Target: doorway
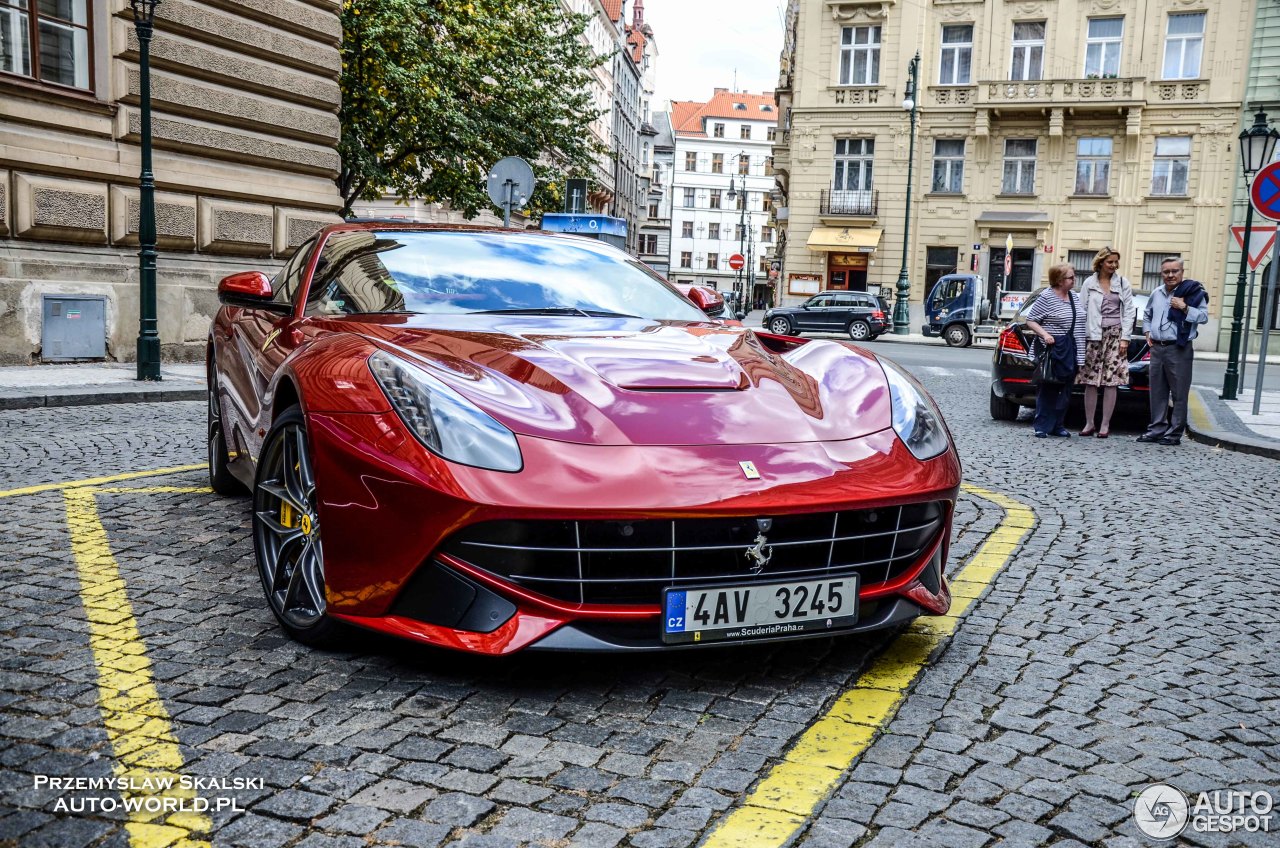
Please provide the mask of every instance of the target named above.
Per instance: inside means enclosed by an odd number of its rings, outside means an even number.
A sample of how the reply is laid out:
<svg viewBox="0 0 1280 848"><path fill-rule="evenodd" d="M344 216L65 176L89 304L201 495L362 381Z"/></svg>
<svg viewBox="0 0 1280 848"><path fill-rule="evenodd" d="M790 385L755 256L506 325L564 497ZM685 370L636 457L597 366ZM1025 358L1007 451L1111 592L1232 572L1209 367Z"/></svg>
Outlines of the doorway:
<svg viewBox="0 0 1280 848"><path fill-rule="evenodd" d="M864 253L845 254L841 253L828 253L828 278L830 282L828 288L835 290L866 291L868 266L868 254Z"/></svg>
<svg viewBox="0 0 1280 848"><path fill-rule="evenodd" d="M1012 274L1006 279L1004 272L1004 262L1006 251L1004 247L991 247L990 254L987 297L992 304L1000 304L1001 292L1031 292L1033 288L1033 272L1035 253L1035 248L1013 248L1012 253Z"/></svg>

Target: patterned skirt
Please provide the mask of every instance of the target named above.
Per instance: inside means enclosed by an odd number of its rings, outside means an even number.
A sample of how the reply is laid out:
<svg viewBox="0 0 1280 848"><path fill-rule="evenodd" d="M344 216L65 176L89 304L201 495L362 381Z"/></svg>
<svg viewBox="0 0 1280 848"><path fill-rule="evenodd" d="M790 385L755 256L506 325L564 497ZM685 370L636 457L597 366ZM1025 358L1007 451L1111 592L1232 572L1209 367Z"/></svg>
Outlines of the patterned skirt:
<svg viewBox="0 0 1280 848"><path fill-rule="evenodd" d="M1129 367L1127 352L1122 353L1120 348L1121 330L1119 326L1103 328L1103 336L1100 341L1088 340L1086 344L1084 363L1077 375L1076 382L1081 385L1104 386L1129 385Z"/></svg>

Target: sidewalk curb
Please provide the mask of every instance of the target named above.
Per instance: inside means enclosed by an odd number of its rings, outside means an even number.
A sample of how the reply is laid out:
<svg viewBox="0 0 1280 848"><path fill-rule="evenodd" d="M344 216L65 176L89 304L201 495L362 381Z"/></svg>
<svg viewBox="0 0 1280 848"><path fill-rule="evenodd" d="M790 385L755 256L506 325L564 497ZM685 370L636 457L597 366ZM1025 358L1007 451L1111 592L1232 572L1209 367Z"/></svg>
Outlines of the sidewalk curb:
<svg viewBox="0 0 1280 848"><path fill-rule="evenodd" d="M110 387L95 387L95 391L50 391L46 389L36 389L34 394L24 394L19 391L0 392L0 411L39 408L134 403L146 403L205 400L206 390L202 388L181 388L150 390L141 390L131 387L123 387L113 392Z"/></svg>
<svg viewBox="0 0 1280 848"><path fill-rule="evenodd" d="M1196 389L1189 394L1187 433L1191 439L1197 442L1238 452L1280 460L1280 443L1254 436L1250 436L1225 430L1200 395L1202 390Z"/></svg>

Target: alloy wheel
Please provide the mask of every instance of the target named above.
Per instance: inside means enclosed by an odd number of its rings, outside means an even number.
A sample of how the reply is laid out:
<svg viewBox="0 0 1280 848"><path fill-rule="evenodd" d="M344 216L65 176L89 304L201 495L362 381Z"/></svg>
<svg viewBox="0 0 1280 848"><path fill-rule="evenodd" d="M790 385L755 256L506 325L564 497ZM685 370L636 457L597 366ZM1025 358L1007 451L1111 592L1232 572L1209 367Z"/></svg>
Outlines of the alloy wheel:
<svg viewBox="0 0 1280 848"><path fill-rule="evenodd" d="M326 609L323 557L316 504L315 481L302 414L293 409L277 424L263 449L254 498L254 529L260 574L268 600L278 618L292 631L306 631L323 623Z"/></svg>
<svg viewBox="0 0 1280 848"><path fill-rule="evenodd" d="M773 333L781 335L789 335L791 331L790 324L788 320L784 318L775 318L770 323L770 329Z"/></svg>

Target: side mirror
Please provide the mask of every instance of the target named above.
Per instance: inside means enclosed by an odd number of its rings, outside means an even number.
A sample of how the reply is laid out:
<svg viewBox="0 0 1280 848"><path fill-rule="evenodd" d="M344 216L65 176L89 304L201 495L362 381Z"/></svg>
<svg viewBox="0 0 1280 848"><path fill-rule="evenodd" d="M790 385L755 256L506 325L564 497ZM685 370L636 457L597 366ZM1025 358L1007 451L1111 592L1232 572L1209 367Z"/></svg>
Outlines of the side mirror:
<svg viewBox="0 0 1280 848"><path fill-rule="evenodd" d="M287 304L278 304L272 301L273 293L270 277L259 271L249 271L235 274L223 278L218 285L218 297L220 302L229 306L266 309L280 312L292 310Z"/></svg>
<svg viewBox="0 0 1280 848"><path fill-rule="evenodd" d="M688 297L700 310L709 316L722 310L724 306L724 299L718 292L702 286L690 286Z"/></svg>

